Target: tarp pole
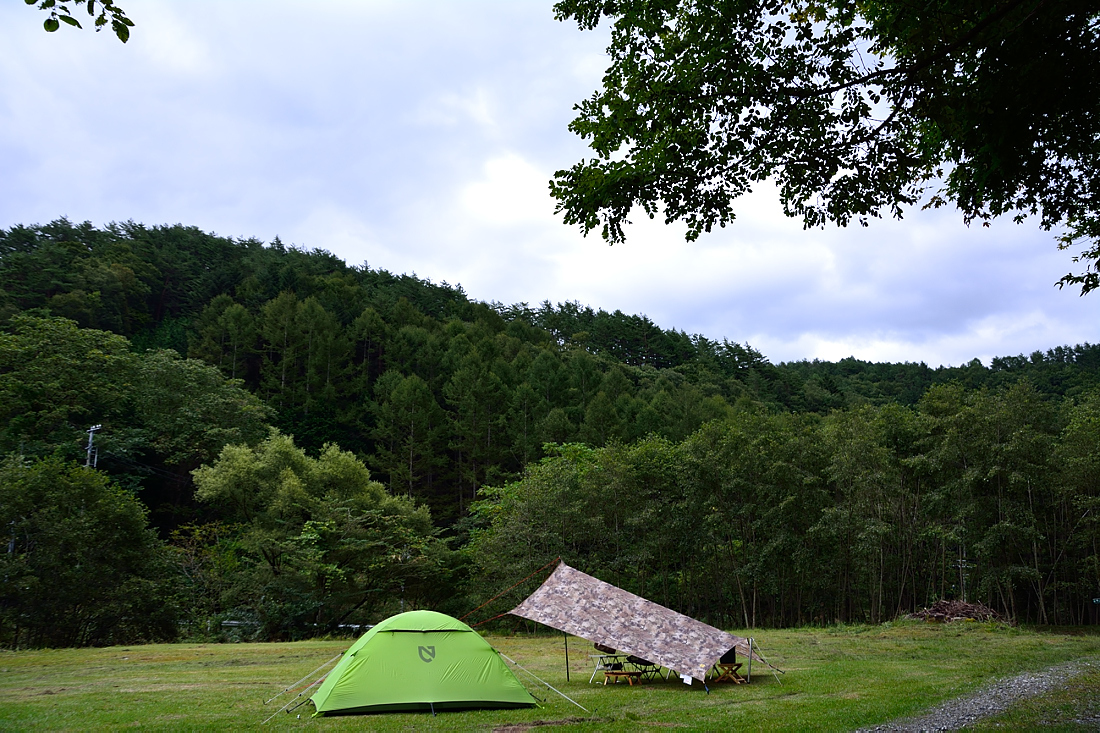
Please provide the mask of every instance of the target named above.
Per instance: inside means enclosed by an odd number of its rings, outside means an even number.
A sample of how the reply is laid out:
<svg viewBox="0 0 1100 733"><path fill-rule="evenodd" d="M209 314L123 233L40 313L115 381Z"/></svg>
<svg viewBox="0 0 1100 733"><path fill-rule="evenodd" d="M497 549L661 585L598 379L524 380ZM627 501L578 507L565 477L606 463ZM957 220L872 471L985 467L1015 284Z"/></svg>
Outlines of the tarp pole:
<svg viewBox="0 0 1100 733"><path fill-rule="evenodd" d="M563 630L563 634L565 642L565 650L566 672L566 677L568 683L570 679L569 661L568 638L568 634Z"/></svg>
<svg viewBox="0 0 1100 733"><path fill-rule="evenodd" d="M751 683L751 672L752 668L753 648L754 640L751 636L748 640L749 642L749 650L748 661L747 678L746 676L747 683Z"/></svg>

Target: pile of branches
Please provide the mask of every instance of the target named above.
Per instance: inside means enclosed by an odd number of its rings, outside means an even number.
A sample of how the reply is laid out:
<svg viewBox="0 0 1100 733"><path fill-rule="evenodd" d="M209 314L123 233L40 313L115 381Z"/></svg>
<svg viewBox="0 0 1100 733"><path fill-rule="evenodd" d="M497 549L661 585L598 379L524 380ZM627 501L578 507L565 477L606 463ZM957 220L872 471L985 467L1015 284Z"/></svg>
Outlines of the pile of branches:
<svg viewBox="0 0 1100 733"><path fill-rule="evenodd" d="M981 603L972 603L956 600L940 600L928 608L909 614L908 618L946 623L958 620L989 621L999 621L1003 620L1000 614Z"/></svg>

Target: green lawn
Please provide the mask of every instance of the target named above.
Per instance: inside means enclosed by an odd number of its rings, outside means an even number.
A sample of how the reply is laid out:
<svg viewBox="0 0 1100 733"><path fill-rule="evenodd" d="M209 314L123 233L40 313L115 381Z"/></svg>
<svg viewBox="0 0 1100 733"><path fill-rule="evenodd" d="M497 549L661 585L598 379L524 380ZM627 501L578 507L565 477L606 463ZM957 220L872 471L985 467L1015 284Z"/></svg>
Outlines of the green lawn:
<svg viewBox="0 0 1100 733"><path fill-rule="evenodd" d="M402 714L311 719L308 703L291 715L279 714L266 729L487 730L513 725L556 723L552 730L846 730L917 713L940 700L966 693L992 678L1045 667L1071 659L1100 658L1100 636L1073 631L1031 631L984 624L939 625L907 622L895 624L754 632L768 659L787 672L779 681L756 665L751 685L713 687L708 695L698 683L687 687L675 677L638 686L589 684L588 645L580 639L570 639L571 680L566 682L562 636L489 636L495 647L590 710L588 714L519 673L520 678L544 703L536 709L406 715ZM284 697L265 707L262 702L348 647L350 640L270 644L172 644L95 649L0 652L0 729L7 730L213 730L257 728L288 699ZM1023 705L995 721L1009 727L1028 726L1055 714L1064 716L1070 731L1075 709L1096 709L1100 673L1081 678L1071 692Z"/></svg>

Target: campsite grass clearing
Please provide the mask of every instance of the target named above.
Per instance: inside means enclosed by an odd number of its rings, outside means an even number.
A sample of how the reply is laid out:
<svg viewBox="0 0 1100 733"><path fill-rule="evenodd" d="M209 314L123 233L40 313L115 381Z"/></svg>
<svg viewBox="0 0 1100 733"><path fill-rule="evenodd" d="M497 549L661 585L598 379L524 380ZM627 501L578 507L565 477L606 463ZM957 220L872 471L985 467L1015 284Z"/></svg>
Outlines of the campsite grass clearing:
<svg viewBox="0 0 1100 733"><path fill-rule="evenodd" d="M534 709L412 714L311 718L312 708L308 703L290 715L279 713L266 729L487 730L551 723L554 730L849 730L919 713L940 701L968 693L992 679L1082 658L1100 658L1100 629L1017 629L998 624L898 622L876 626L847 626L752 632L769 661L788 672L778 682L763 666L754 663L751 685L714 685L708 695L698 683L687 687L676 676L635 686L590 684L589 643L570 637L570 682L565 681L563 637L559 634L488 637L494 647L590 710L586 713L517 670L517 676L544 704ZM0 652L0 728L7 730L213 730L257 728L293 695L284 695L265 707L263 701L348 647L352 640L318 640L292 643L240 644L178 644L104 648ZM1021 703L998 719L1011 726L1039 720L1055 711L1072 727L1073 709L1099 705L1100 673L1089 673L1073 682L1069 691Z"/></svg>

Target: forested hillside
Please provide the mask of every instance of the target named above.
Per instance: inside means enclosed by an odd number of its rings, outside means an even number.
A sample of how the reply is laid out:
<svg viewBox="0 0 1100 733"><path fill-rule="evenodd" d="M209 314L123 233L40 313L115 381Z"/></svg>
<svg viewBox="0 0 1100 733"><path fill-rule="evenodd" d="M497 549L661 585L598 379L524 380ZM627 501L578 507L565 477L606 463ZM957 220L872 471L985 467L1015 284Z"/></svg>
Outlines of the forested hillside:
<svg viewBox="0 0 1100 733"><path fill-rule="evenodd" d="M1089 620L1086 602L1100 587L1092 509L1097 493L1095 410L1100 373L1100 347L1084 345L954 367L845 361L773 364L749 345L662 329L644 316L597 310L576 303L508 304L471 302L460 287L348 264L326 251L210 235L191 227L113 224L103 228L61 221L0 231L0 442L11 487L87 460L88 428L96 424L94 470L145 508L165 553L162 565L133 570L150 591L169 597L188 630L218 618L250 618L263 638L298 635L363 618L397 601L461 605L557 555L687 612L743 624L885 618L936 597L973 593L1021 619L1065 622ZM6 581L0 643L36 643L23 593ZM31 521L6 507L2 521L16 529L9 557L36 588ZM375 538L371 559L353 549Z"/></svg>

